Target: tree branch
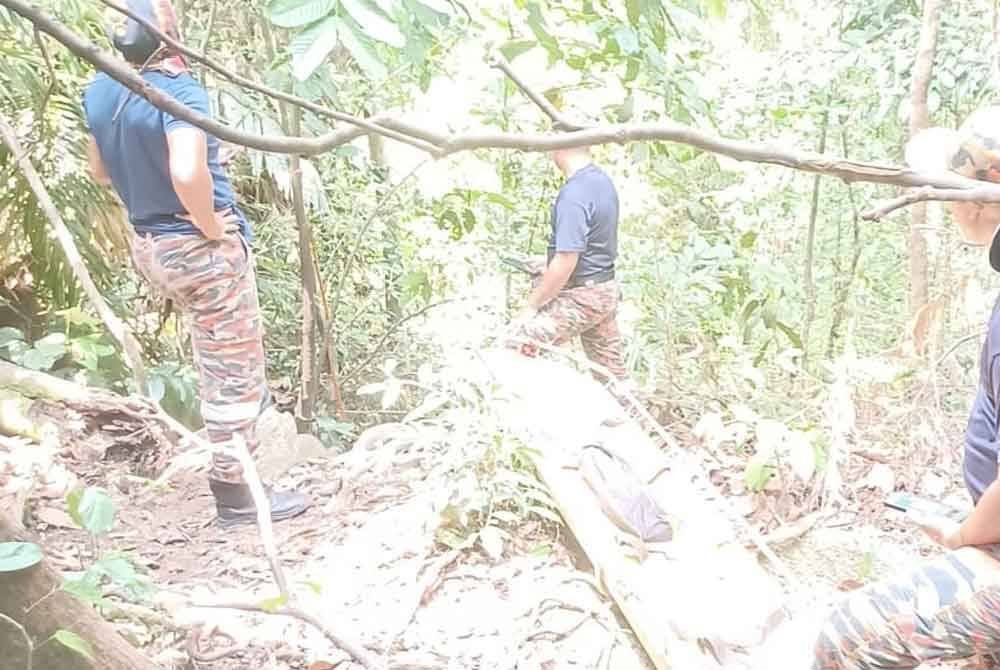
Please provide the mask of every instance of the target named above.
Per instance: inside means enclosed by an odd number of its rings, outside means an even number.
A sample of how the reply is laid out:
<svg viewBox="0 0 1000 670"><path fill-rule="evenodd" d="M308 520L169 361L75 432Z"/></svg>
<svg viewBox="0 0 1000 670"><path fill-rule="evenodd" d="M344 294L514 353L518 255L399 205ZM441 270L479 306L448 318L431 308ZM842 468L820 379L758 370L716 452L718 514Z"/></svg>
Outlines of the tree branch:
<svg viewBox="0 0 1000 670"><path fill-rule="evenodd" d="M553 126L556 130L567 131L577 131L586 127L570 120L556 109L543 95L536 91L525 82L515 73L507 60L499 52L494 52L486 59L490 66L500 70L533 102L553 121Z"/></svg>
<svg viewBox="0 0 1000 670"><path fill-rule="evenodd" d="M193 607L209 609L229 609L249 612L269 614L291 617L309 624L318 630L337 647L345 651L364 667L370 669L379 669L383 667L377 659L360 645L345 639L316 617L302 610L292 607L280 607L276 609L265 609L259 605L247 603L226 602L224 603L193 603Z"/></svg>
<svg viewBox="0 0 1000 670"><path fill-rule="evenodd" d="M107 6L137 22L171 48L193 60L201 63L233 82L243 87L302 108L321 116L338 120L416 147L422 150L433 153L436 149L425 141L376 124L349 114L327 108L300 97L269 87L237 74L206 55L190 48L168 35L147 19L113 0L100 0ZM214 19L216 4L214 4L209 26L210 31ZM209 36L206 34L206 45Z"/></svg>
<svg viewBox="0 0 1000 670"><path fill-rule="evenodd" d="M673 122L605 126L556 135L492 132L451 135L415 126L401 119L380 115L363 122L376 126L379 132L388 129L427 142L431 155L438 157L460 152L488 148L541 152L574 147L615 143L662 141L683 144L738 160L780 166L806 172L830 175L848 182L865 182L911 187L931 186L938 189L977 190L978 197L1000 198L1000 184L993 185L947 173L923 173L905 167L855 161L846 158L802 152L716 136ZM144 80L126 63L103 52L94 44L80 37L22 0L0 0L0 5L23 17L64 45L73 53L106 73L156 106L227 142L268 152L311 156L323 153L366 134L365 128L352 127L313 137L292 137L246 133L213 120L190 109Z"/></svg>
<svg viewBox="0 0 1000 670"><path fill-rule="evenodd" d="M412 313L401 318L390 326L365 358L350 371L341 377L341 383L344 384L352 379L358 374L378 355L387 339L394 333L404 324L409 321L418 317L439 306L453 302L455 300L449 299L430 304Z"/></svg>
<svg viewBox="0 0 1000 670"><path fill-rule="evenodd" d="M203 54L207 52L214 29L219 4L218 0L212 0L211 8L206 29L204 33L200 50Z"/></svg>
<svg viewBox="0 0 1000 670"><path fill-rule="evenodd" d="M18 629L25 643L25 647L26 661L25 670L32 670L33 666L33 659L34 645L32 640L26 629L18 622L0 612L0 620L9 624Z"/></svg>
<svg viewBox="0 0 1000 670"><path fill-rule="evenodd" d="M21 16L62 44L75 55L107 74L160 109L188 122L222 140L235 144L273 153L312 155L321 154L366 134L364 129L357 127L346 128L312 138L252 134L236 130L192 110L161 90L147 82L126 63L105 53L93 43L83 39L22 0L0 0L0 7L4 7ZM387 119L383 127L398 130L400 125ZM420 136L415 133L401 130L405 134Z"/></svg>
<svg viewBox="0 0 1000 670"><path fill-rule="evenodd" d="M919 202L936 201L995 203L1000 203L1000 189L991 185L986 185L982 182L974 182L982 186L967 188L936 188L932 186L925 186L910 191L894 199L886 201L863 213L862 218L868 221L879 221L893 211Z"/></svg>

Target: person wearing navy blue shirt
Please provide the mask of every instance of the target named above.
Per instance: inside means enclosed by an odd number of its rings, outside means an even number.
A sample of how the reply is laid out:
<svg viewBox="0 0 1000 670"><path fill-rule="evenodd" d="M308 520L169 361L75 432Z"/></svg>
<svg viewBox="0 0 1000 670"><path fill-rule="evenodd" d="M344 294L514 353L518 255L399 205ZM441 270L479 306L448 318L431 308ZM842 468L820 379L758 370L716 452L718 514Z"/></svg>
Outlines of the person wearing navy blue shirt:
<svg viewBox="0 0 1000 670"><path fill-rule="evenodd" d="M88 156L94 180L114 188L126 208L133 231L132 256L137 271L157 292L172 300L189 322L203 416L210 441L221 446L214 454L208 483L215 498L219 524L225 527L256 521L256 509L239 462L221 447L245 445L252 455L257 446L255 422L271 401L266 381L263 333L252 253L250 227L237 202L236 194L219 161L219 140L189 123L156 107L103 72L88 85L82 98L89 133ZM131 19L113 37L115 46L147 82L204 116L212 114L206 90L190 73L183 59L137 22ZM176 39L176 18L169 0L129 0L129 8ZM272 518L279 521L302 513L310 503L300 492L268 490Z"/></svg>
<svg viewBox="0 0 1000 670"><path fill-rule="evenodd" d="M512 322L506 345L530 356L537 355L539 344L558 346L578 337L587 356L616 382L628 380L617 316L620 292L616 277L616 264L618 253L619 202L617 190L609 176L593 162L587 146L553 151L551 157L566 179L551 208L550 235L546 261L536 271L537 280L524 308Z"/></svg>
<svg viewBox="0 0 1000 670"><path fill-rule="evenodd" d="M944 551L935 558L856 591L836 605L823 622L813 650L812 670L881 670L914 668L930 661L982 657L991 668L1000 667L1000 482L997 477L1000 446L997 415L1000 408L1000 301L994 303L981 352L978 383L965 434L963 478L974 507L961 522L911 511L906 513ZM968 178L1000 183L1000 108L992 107L975 112L958 131L936 127L914 137L906 148L909 166L925 174L957 173ZM993 270L1000 271L1000 205L972 202L950 202L949 209L965 241L989 247L989 262Z"/></svg>

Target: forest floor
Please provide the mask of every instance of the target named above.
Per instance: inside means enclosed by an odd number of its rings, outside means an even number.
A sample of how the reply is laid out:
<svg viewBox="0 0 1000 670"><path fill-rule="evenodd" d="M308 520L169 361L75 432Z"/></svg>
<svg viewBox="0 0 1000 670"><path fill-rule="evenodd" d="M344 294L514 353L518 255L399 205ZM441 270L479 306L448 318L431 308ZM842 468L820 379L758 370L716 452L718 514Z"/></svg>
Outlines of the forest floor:
<svg viewBox="0 0 1000 670"><path fill-rule="evenodd" d="M303 516L275 525L276 541L298 601L340 633L387 659L391 668L509 668L549 670L556 668L647 668L651 666L615 608L597 589L589 565L573 541L551 523L531 520L518 527L501 560L493 561L481 550L450 551L434 539L441 520L438 494L449 485L443 455L404 442L402 448L388 447L388 456L301 450L289 458L261 453L263 474L281 487L292 486L309 493L314 504ZM229 599L261 603L277 593L254 526L223 532L214 524L214 506L203 474L186 472L157 490L137 484L128 462L79 462L63 451L53 457L85 484L105 487L117 503L118 522L99 550L127 551L157 587L153 602L115 615L119 630L167 668L347 669L352 664L319 633L296 620L275 616L190 607L190 603ZM964 495L957 458L914 449L882 454L856 450L842 466L845 498L831 515L808 509L807 494L773 485L761 493L748 492L743 482L744 456L708 452L684 421L673 421L671 429L684 449L700 457L711 478L749 522L773 537L784 534L789 538L777 548L793 577L783 585L791 592L806 590L812 602L822 603L879 578L897 573L937 550L917 529L881 504L886 490L903 489L961 504ZM35 499L29 505L31 521L55 567L69 572L83 569L95 558L95 548L69 518L62 499ZM215 661L189 662L187 631L197 623L217 628L221 636L202 639L201 652L210 655L233 641L237 651ZM960 437L961 419L951 416L944 427ZM9 445L0 444L0 473Z"/></svg>

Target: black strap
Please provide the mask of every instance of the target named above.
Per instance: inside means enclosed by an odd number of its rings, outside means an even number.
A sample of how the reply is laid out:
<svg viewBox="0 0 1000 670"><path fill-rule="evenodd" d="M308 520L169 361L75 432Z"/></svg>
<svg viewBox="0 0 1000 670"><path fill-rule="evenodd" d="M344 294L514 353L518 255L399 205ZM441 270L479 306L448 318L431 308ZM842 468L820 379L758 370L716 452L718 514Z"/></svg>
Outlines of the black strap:
<svg viewBox="0 0 1000 670"><path fill-rule="evenodd" d="M610 281L615 278L615 270L611 269L584 277L574 277L567 283L565 288L575 288L585 286L596 285Z"/></svg>

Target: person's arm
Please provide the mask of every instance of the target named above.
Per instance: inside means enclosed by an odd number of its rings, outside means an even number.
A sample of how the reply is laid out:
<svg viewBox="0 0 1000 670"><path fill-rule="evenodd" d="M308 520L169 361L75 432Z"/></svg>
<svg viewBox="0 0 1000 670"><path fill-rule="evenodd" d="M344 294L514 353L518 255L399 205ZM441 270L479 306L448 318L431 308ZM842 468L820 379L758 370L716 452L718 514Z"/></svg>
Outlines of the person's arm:
<svg viewBox="0 0 1000 670"><path fill-rule="evenodd" d="M1000 480L995 480L987 488L971 513L945 541L944 546L953 549L963 546L975 546L996 543L1000 542Z"/></svg>
<svg viewBox="0 0 1000 670"><path fill-rule="evenodd" d="M168 113L163 113L163 127L168 147L170 176L173 187L187 214L181 216L192 222L207 239L220 240L228 232L237 229L238 217L232 213L215 213L214 208L214 183L208 164L208 139L204 131ZM193 110L207 116L212 114L208 95L204 88L193 79L187 79L171 92L175 98Z"/></svg>
<svg viewBox="0 0 1000 670"><path fill-rule="evenodd" d="M554 237L555 253L534 289L529 296L526 309L529 313L536 312L557 296L567 283L575 270L581 253L586 250L589 225L589 215L586 203L571 193L561 193L555 204Z"/></svg>
<svg viewBox="0 0 1000 670"><path fill-rule="evenodd" d="M88 135L87 153L89 169L91 176L95 182L103 186L107 186L111 184L111 180L101 157L100 153L96 140L92 135Z"/></svg>
<svg viewBox="0 0 1000 670"><path fill-rule="evenodd" d="M533 290L529 296L527 303L529 309L536 311L556 297L566 284L576 268L580 254L576 252L557 251L543 273L539 283Z"/></svg>
<svg viewBox="0 0 1000 670"><path fill-rule="evenodd" d="M202 130L188 126L181 126L166 133L169 157L169 168L171 181L178 198L187 212L190 219L206 238L215 240L223 237L226 231L222 222L216 219L214 208L214 182L208 166L208 153L206 136Z"/></svg>
<svg viewBox="0 0 1000 670"><path fill-rule="evenodd" d="M1000 542L1000 479L995 479L986 489L968 517L960 524L944 519L922 519L917 521L932 539L948 549L955 549L965 546L975 546ZM991 363L990 377L994 395L1000 391L1000 362L995 358ZM1000 434L994 437L1000 441Z"/></svg>

